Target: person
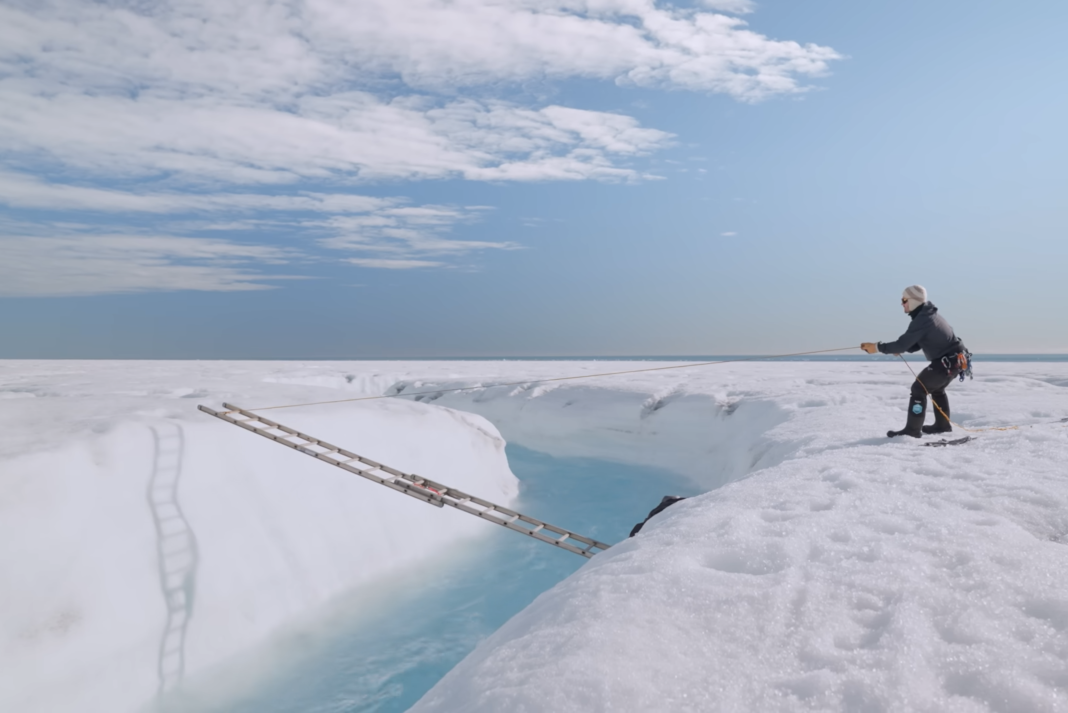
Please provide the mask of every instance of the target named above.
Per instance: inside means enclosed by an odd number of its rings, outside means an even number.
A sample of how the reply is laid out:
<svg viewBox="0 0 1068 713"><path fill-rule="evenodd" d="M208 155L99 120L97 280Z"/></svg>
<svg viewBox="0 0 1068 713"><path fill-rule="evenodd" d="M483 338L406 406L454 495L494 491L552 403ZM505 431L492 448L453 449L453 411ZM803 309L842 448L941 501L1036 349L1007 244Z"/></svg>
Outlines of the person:
<svg viewBox="0 0 1068 713"><path fill-rule="evenodd" d="M922 349L924 356L932 362L921 371L911 388L911 395L905 429L887 432L887 437L906 436L919 438L924 434L938 434L952 431L949 402L945 389L962 371L969 369L967 360L970 355L947 321L940 315L936 306L927 300L927 290L921 285L911 285L903 291L901 304L912 321L905 333L894 342L861 343L861 348L869 354L881 353L899 355L904 352L914 352ZM934 425L924 426L928 394L936 406Z"/></svg>

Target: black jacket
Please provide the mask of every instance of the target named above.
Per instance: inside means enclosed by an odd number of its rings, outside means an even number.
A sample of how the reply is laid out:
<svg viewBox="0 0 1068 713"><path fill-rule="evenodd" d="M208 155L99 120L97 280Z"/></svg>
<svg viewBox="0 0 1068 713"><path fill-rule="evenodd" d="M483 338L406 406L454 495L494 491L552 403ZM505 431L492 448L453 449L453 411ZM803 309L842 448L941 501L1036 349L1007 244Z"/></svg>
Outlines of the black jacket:
<svg viewBox="0 0 1068 713"><path fill-rule="evenodd" d="M952 328L938 312L937 307L930 302L926 302L910 313L911 322L906 332L895 341L886 343L879 342L877 346L881 353L890 354L910 353L922 349L926 358L932 362L944 356L960 352L964 347L960 340L956 337Z"/></svg>

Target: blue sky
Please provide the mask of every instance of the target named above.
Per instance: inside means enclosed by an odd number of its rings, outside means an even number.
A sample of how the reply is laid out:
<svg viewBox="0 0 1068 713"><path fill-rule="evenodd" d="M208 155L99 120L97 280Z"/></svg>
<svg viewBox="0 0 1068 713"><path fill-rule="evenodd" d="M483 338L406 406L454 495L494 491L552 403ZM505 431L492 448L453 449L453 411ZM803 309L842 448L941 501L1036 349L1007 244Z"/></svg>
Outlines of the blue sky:
<svg viewBox="0 0 1068 713"><path fill-rule="evenodd" d="M897 304L903 286L919 282L974 351L1068 353L1068 294L1062 286L1068 255L1068 92L1068 53L1058 32L1068 24L1068 4L1049 1L1018 8L951 1L876 3L717 0L672 5L643 0L330 0L218 2L8 3L0 15L0 358L276 358L783 353L893 339L907 326Z"/></svg>

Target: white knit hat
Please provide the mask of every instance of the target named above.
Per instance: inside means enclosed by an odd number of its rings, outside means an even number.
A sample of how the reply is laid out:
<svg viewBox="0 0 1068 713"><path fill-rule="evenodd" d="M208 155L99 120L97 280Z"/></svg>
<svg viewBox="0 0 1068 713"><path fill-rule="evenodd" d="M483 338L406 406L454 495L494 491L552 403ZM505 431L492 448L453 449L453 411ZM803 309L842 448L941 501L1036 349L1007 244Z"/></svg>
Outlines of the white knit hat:
<svg viewBox="0 0 1068 713"><path fill-rule="evenodd" d="M908 300L908 311L911 312L923 304L927 301L927 291L922 285L911 285L903 290L902 298Z"/></svg>

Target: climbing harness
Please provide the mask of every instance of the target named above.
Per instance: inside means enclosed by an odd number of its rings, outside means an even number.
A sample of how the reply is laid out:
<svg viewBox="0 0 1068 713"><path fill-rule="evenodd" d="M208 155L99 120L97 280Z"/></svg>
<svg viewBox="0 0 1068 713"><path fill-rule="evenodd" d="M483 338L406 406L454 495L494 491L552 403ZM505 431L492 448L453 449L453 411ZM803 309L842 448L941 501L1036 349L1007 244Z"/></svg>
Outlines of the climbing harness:
<svg viewBox="0 0 1068 713"><path fill-rule="evenodd" d="M942 357L940 362L948 375L952 376L955 370L957 371L960 382L964 383L966 375L968 379L973 379L972 366L972 354L963 347L961 351L955 354Z"/></svg>
<svg viewBox="0 0 1068 713"><path fill-rule="evenodd" d="M856 346L787 354L751 357L640 369L530 380L506 383L449 388L403 394L406 397L426 395L434 395L495 387L517 386L631 374L668 370L692 368L714 365L747 362L768 359L786 358L855 350ZM326 401L270 406L246 409L246 411L258 411L373 400L392 398L401 394L372 396Z"/></svg>
<svg viewBox="0 0 1068 713"><path fill-rule="evenodd" d="M225 411L217 411L202 405L198 406L199 410L302 453L437 507L449 506L587 558L608 549L610 545L582 536L417 475L402 472L255 414L248 410L224 402ZM230 414L237 414L245 418L235 418Z"/></svg>

